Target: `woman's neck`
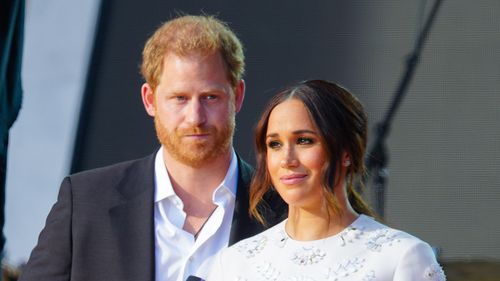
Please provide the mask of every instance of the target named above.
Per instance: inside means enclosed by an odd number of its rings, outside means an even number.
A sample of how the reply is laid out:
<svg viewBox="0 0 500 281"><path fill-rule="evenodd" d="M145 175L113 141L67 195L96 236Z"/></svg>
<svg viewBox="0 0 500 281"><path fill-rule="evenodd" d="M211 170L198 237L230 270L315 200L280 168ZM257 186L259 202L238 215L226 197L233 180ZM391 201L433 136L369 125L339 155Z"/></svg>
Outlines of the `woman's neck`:
<svg viewBox="0 0 500 281"><path fill-rule="evenodd" d="M289 236L295 240L308 241L321 239L332 236L339 233L352 223L359 215L351 208L340 208L341 213L337 213L332 211L328 212L325 206L319 210L308 210L301 208L295 208L290 205L288 219L285 226L285 229Z"/></svg>

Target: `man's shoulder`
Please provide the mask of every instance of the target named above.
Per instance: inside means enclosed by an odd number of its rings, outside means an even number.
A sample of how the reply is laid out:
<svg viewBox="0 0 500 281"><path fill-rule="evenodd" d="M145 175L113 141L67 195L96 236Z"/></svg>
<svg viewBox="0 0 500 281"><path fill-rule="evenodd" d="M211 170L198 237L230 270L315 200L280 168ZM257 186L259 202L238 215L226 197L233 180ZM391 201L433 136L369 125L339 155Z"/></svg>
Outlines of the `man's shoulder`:
<svg viewBox="0 0 500 281"><path fill-rule="evenodd" d="M120 162L110 165L92 169L87 170L75 173L68 176L71 181L78 181L85 180L83 181L104 180L111 180L121 178L127 176L134 176L146 172L150 172L154 174L154 165L155 153L154 153L145 157L137 159Z"/></svg>
<svg viewBox="0 0 500 281"><path fill-rule="evenodd" d="M236 153L237 157L238 181L238 189L243 188L247 189L250 185L252 178L254 174L254 168L237 154Z"/></svg>
<svg viewBox="0 0 500 281"><path fill-rule="evenodd" d="M237 153L238 165L238 169L244 173L249 176L252 176L254 172L254 168L240 156Z"/></svg>

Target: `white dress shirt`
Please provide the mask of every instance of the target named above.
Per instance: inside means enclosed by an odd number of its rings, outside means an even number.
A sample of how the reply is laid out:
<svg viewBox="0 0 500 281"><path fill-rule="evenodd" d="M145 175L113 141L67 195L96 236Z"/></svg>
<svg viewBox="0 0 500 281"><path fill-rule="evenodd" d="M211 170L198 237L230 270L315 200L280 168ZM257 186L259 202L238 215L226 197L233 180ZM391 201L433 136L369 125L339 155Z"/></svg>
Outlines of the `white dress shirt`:
<svg viewBox="0 0 500 281"><path fill-rule="evenodd" d="M184 281L191 275L206 279L211 267L213 257L222 249L228 246L231 225L234 209L238 174L236 154L233 149L229 168L224 179L216 189L212 196L213 203L218 206L199 232L197 239L190 233L182 229L187 215L183 210L183 201L176 195L172 186L168 172L168 167L165 167L163 156L163 147L156 154L155 165L155 186L154 209L155 241L155 281Z"/></svg>

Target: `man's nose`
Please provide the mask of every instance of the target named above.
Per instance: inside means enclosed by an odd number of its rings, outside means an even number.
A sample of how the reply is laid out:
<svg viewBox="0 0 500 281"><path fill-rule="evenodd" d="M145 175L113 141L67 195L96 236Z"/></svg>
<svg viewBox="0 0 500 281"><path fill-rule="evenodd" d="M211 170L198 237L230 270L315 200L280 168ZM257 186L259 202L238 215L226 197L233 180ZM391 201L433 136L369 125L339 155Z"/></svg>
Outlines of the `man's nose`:
<svg viewBox="0 0 500 281"><path fill-rule="evenodd" d="M194 126L198 126L205 123L206 121L206 112L204 107L201 101L197 99L192 99L189 104L188 107L186 119L190 124Z"/></svg>

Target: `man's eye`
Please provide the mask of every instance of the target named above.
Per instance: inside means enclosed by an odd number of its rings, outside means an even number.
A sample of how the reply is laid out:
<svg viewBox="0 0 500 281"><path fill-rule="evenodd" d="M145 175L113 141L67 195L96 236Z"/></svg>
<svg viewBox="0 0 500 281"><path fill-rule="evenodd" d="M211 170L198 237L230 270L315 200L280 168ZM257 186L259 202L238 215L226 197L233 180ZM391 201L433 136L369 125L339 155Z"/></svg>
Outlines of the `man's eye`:
<svg viewBox="0 0 500 281"><path fill-rule="evenodd" d="M208 100L213 100L217 99L217 96L215 95L207 95L206 98Z"/></svg>
<svg viewBox="0 0 500 281"><path fill-rule="evenodd" d="M306 145L308 144L312 144L314 143L313 139L309 138L301 137L297 139L297 144L302 144Z"/></svg>
<svg viewBox="0 0 500 281"><path fill-rule="evenodd" d="M182 101L186 100L186 97L182 96L176 96L174 97L176 101Z"/></svg>
<svg viewBox="0 0 500 281"><path fill-rule="evenodd" d="M280 147L281 147L281 143L277 141L269 141L267 144L268 147L272 149L276 149Z"/></svg>

